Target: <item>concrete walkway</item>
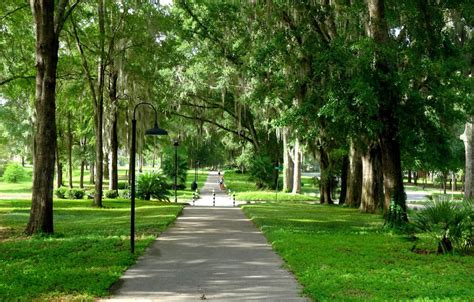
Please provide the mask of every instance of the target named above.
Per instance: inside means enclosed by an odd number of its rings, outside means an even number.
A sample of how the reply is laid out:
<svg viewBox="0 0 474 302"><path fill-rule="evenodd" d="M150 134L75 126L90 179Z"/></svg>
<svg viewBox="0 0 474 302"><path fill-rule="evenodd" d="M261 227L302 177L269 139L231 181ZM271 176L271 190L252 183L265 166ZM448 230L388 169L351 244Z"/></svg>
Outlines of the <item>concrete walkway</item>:
<svg viewBox="0 0 474 302"><path fill-rule="evenodd" d="M219 179L218 172L211 171L204 185L200 191L200 198L194 202L195 206L212 206L225 207L233 207L233 199L232 195L229 195L225 189L221 190L218 179ZM243 202L236 201L234 206L237 206ZM213 194L215 194L215 202L213 205ZM224 184L225 182L225 175L221 173L221 177L224 177ZM189 205L193 205L191 201Z"/></svg>
<svg viewBox="0 0 474 302"><path fill-rule="evenodd" d="M120 280L112 300L123 301L196 301L200 300L227 301L308 301L299 296L300 288L292 275L282 268L283 262L272 250L259 230L247 219L239 208L226 204L223 198L213 207L203 206L208 203L213 189L217 192L214 183L218 187L216 175L211 174L201 194L201 206L187 206L176 223L159 237L138 261L136 265L127 270Z"/></svg>

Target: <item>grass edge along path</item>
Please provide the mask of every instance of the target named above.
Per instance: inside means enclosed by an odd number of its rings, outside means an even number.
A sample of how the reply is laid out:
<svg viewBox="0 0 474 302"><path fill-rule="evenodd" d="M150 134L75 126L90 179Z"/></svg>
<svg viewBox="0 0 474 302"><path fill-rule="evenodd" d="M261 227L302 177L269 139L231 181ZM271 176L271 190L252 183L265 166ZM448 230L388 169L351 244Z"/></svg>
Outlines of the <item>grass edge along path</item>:
<svg viewBox="0 0 474 302"><path fill-rule="evenodd" d="M135 263L137 259L156 238L162 232L173 222L181 212L183 207L172 203L159 203L155 201L137 201L136 214L136 251L134 255L130 254L130 201L123 200L104 200L105 208L94 208L90 206L90 200L54 200L55 235L49 236L38 236L26 237L22 233L27 222L31 202L24 200L0 200L0 228L8 230L8 239L0 241L0 301L28 301L33 300L56 301L91 301L98 297L108 296L110 287L115 283L129 266Z"/></svg>
<svg viewBox="0 0 474 302"><path fill-rule="evenodd" d="M313 179L310 177L302 177L302 187L301 194L295 194L284 192L280 190L276 194L275 190L265 189L257 189L254 181L252 180L250 175L246 173L243 174L234 170L226 170L224 175L226 188L232 192L230 193L235 193L236 200L242 201L253 202L266 201L275 202L275 200L282 201L302 201L315 202L319 200L319 189L314 187ZM283 177L284 176L280 175L280 186L282 185Z"/></svg>
<svg viewBox="0 0 474 302"><path fill-rule="evenodd" d="M474 296L474 256L419 254L410 251L414 244L404 236L382 231L383 222L380 215L361 214L355 209L297 203L250 204L243 206L244 212L262 231L273 248L284 260L288 269L292 271L304 288L302 293L317 301L471 301ZM416 247L436 251L436 245L423 237Z"/></svg>

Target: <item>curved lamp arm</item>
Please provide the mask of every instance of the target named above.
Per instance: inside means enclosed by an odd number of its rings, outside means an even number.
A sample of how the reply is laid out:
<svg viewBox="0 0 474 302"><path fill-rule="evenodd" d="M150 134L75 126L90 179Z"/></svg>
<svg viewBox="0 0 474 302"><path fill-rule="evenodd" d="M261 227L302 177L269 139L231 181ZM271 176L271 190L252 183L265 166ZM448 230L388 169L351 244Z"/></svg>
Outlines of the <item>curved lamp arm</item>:
<svg viewBox="0 0 474 302"><path fill-rule="evenodd" d="M133 112L133 119L136 120L136 112L137 108L141 105L148 105L152 108L153 108L155 115L155 126L159 125L158 124L157 115L157 111L156 109L151 103L147 102L142 102L136 105L135 106Z"/></svg>

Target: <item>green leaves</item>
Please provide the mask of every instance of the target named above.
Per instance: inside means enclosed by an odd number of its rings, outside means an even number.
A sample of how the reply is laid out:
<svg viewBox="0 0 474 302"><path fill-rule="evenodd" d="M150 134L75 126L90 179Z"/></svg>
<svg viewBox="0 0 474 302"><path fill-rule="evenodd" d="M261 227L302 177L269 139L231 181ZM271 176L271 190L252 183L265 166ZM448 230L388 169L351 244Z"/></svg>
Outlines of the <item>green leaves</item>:
<svg viewBox="0 0 474 302"><path fill-rule="evenodd" d="M444 254L450 252L455 248L461 249L472 248L474 237L474 214L473 203L470 201L465 201L461 204L458 204L445 198L445 199L440 198L428 205L417 214L413 220L413 224L419 232L426 233L438 244L438 252Z"/></svg>
<svg viewBox="0 0 474 302"><path fill-rule="evenodd" d="M144 200L150 200L151 197L159 201L169 201L169 195L168 186L164 177L157 173L151 172L141 173L138 178L137 183L137 197Z"/></svg>

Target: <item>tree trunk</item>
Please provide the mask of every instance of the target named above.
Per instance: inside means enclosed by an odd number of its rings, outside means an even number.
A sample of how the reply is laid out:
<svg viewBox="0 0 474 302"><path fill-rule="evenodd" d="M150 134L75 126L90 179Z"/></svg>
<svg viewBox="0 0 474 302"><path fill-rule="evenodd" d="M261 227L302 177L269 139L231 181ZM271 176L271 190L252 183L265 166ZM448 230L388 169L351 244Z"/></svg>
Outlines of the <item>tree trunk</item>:
<svg viewBox="0 0 474 302"><path fill-rule="evenodd" d="M341 191L338 204L341 205L345 203L347 193L349 166L349 158L346 154L346 156L344 156L342 160L341 175Z"/></svg>
<svg viewBox="0 0 474 302"><path fill-rule="evenodd" d="M56 146L56 182L57 180L56 187L58 188L62 186L63 184L63 180L62 175L63 177L62 170L62 165L60 161L59 151L57 145Z"/></svg>
<svg viewBox="0 0 474 302"><path fill-rule="evenodd" d="M144 158L143 153L143 149L142 152L139 153L139 172L141 173L143 172Z"/></svg>
<svg viewBox="0 0 474 302"><path fill-rule="evenodd" d="M293 170L294 164L292 158L290 154L290 149L288 146L288 142L289 136L288 129L284 129L283 132L283 159L284 163L283 178L283 191L286 192L290 192L292 191L293 181Z"/></svg>
<svg viewBox="0 0 474 302"><path fill-rule="evenodd" d="M25 167L25 158L22 154L21 159L21 163L22 167Z"/></svg>
<svg viewBox="0 0 474 302"><path fill-rule="evenodd" d="M408 182L407 180L408 183L412 183L412 170L408 170Z"/></svg>
<svg viewBox="0 0 474 302"><path fill-rule="evenodd" d="M109 160L109 155L110 155L107 151L103 153L104 155L104 162L103 169L104 169L103 173L104 179L108 180L110 175L109 166L110 161Z"/></svg>
<svg viewBox="0 0 474 302"><path fill-rule="evenodd" d="M118 190L118 137L117 133L118 115L118 107L117 87L118 73L112 61L110 69L109 84L109 95L111 106L111 119L110 148L110 160L111 164L110 166L109 189L112 190Z"/></svg>
<svg viewBox="0 0 474 302"><path fill-rule="evenodd" d="M465 165L464 188L464 199L470 199L474 198L474 152L473 148L474 140L474 132L473 128L474 120L474 116L471 115L470 122L465 124L465 131L461 137L464 142L465 148Z"/></svg>
<svg viewBox="0 0 474 302"><path fill-rule="evenodd" d="M91 162L89 166L90 176L89 183L91 184L95 184L95 163L93 162Z"/></svg>
<svg viewBox="0 0 474 302"><path fill-rule="evenodd" d="M384 205L384 214L388 214L390 203L393 198L396 205L400 206L404 214L404 220L407 220L406 211L406 197L402 177L402 172L400 154L400 148L398 143L393 136L389 135L389 136L382 137L381 142L382 158L384 189L385 194Z"/></svg>
<svg viewBox="0 0 474 302"><path fill-rule="evenodd" d="M417 185L418 183L418 171L414 171L413 179L414 183L414 185Z"/></svg>
<svg viewBox="0 0 474 302"><path fill-rule="evenodd" d="M95 176L95 192L93 205L97 207L102 207L102 198L103 176L103 152L102 148L103 144L102 128L103 106L98 107L96 113L96 127L95 131L96 139L96 147Z"/></svg>
<svg viewBox="0 0 474 302"><path fill-rule="evenodd" d="M103 105L103 100L105 77L105 66L106 62L105 53L105 15L104 0L98 0L98 9L99 31L99 45L100 49L98 83L98 91L95 109L96 113L95 123L96 129L95 128L96 140L96 170L95 193L93 205L97 207L102 207L103 183L103 175L104 169L103 165L104 161L103 150L103 114L104 110Z"/></svg>
<svg viewBox="0 0 474 302"><path fill-rule="evenodd" d="M36 121L34 135L34 158L32 198L32 202L28 224L25 231L29 234L38 233L53 233L53 190L56 142L55 101L56 75L58 58L59 34L56 30L54 0L31 0L30 2L33 13L36 32L36 82L35 107Z"/></svg>
<svg viewBox="0 0 474 302"><path fill-rule="evenodd" d="M442 175L442 184L443 194L446 194L447 190L447 172L443 172Z"/></svg>
<svg viewBox="0 0 474 302"><path fill-rule="evenodd" d="M383 202L383 179L381 165L381 160L380 147L377 145L372 145L362 157L362 167L363 172L362 183L362 192L360 208L360 212L375 213L376 210L380 208Z"/></svg>
<svg viewBox="0 0 474 302"><path fill-rule="evenodd" d="M293 181L292 194L297 194L301 193L301 171L302 173L301 165L301 161L300 142L298 138L295 141L294 154L293 161L294 165L293 172L294 173L293 177Z"/></svg>
<svg viewBox="0 0 474 302"><path fill-rule="evenodd" d="M349 179L347 196L346 201L347 205L351 207L358 208L361 202L362 186L362 162L360 152L356 148L352 142L351 144L349 158L349 173L348 177Z"/></svg>
<svg viewBox="0 0 474 302"><path fill-rule="evenodd" d="M84 187L84 175L85 161L83 160L81 161L80 172L80 181L79 185L82 190Z"/></svg>
<svg viewBox="0 0 474 302"><path fill-rule="evenodd" d="M381 50L384 47L388 47L390 42L387 23L385 16L385 0L367 0L369 15L369 35L377 45L374 55L375 55L375 85L378 96L379 106L379 120L384 126L379 135L379 139L382 155L382 165L384 184L385 197L384 204L384 211L385 217L389 218L388 212L390 208L390 203L392 199L403 211L403 219L407 221L406 210L406 197L404 191L403 178L400 153L400 147L397 140L398 124L395 114L398 103L401 98L396 86L388 80L393 69L392 64Z"/></svg>
<svg viewBox="0 0 474 302"><path fill-rule="evenodd" d="M331 199L332 175L330 168L329 156L322 147L319 148L320 160L320 168L321 172L320 183L320 204L333 204L333 200Z"/></svg>
<svg viewBox="0 0 474 302"><path fill-rule="evenodd" d="M71 128L71 117L72 119L70 112L68 112L68 160L69 188L73 188L73 173L72 154L73 136Z"/></svg>
<svg viewBox="0 0 474 302"><path fill-rule="evenodd" d="M457 191L457 182L456 173L454 172L452 172L452 178L451 180L452 184L451 188L453 192L456 191Z"/></svg>

